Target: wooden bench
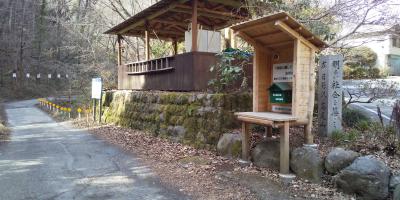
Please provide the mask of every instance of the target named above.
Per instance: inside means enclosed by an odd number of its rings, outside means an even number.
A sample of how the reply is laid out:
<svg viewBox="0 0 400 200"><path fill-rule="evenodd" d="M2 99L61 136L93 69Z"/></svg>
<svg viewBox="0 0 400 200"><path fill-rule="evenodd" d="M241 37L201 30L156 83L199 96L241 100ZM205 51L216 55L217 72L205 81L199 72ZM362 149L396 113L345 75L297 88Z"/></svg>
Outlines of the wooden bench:
<svg viewBox="0 0 400 200"><path fill-rule="evenodd" d="M268 112L239 112L234 114L237 116L238 120L242 122L242 157L245 161L250 159L250 139L249 124L257 124L265 126L271 128L268 132L271 133L272 128L276 128L280 128L280 174L289 174L289 128L291 122L294 122L298 119L289 114L283 114Z"/></svg>

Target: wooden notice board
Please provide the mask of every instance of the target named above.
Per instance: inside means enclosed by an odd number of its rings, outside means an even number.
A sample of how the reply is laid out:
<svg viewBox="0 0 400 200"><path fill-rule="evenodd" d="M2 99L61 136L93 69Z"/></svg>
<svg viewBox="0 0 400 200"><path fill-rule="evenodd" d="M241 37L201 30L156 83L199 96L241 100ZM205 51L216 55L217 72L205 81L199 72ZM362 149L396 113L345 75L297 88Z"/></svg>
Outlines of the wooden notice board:
<svg viewBox="0 0 400 200"><path fill-rule="evenodd" d="M253 76L253 112L241 113L235 113L238 118L242 123L242 157L249 160L250 144L250 134L248 128L248 124L252 123L266 126L269 133L267 136L271 136L271 127L280 128L280 170L281 174L289 174L289 126L304 126L306 143L313 144L313 138L311 132L314 103L315 83L315 53L327 45L285 12L275 14L239 24L231 27L236 34L254 47Z"/></svg>

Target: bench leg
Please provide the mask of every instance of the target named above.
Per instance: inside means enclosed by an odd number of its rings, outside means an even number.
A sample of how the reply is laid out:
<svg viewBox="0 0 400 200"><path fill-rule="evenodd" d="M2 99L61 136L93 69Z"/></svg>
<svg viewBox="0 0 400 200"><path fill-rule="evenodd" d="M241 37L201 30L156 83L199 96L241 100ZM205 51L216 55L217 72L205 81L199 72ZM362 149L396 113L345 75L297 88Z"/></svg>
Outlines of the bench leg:
<svg viewBox="0 0 400 200"><path fill-rule="evenodd" d="M266 127L265 126L265 130L267 138L271 138L272 136L272 127L270 126Z"/></svg>
<svg viewBox="0 0 400 200"><path fill-rule="evenodd" d="M304 126L304 130L305 144L313 144L312 126L309 124Z"/></svg>
<svg viewBox="0 0 400 200"><path fill-rule="evenodd" d="M280 135L280 173L283 174L289 174L289 122L284 122L284 126L282 128L281 126Z"/></svg>
<svg viewBox="0 0 400 200"><path fill-rule="evenodd" d="M250 158L250 136L249 127L248 123L244 122L242 122L242 159L248 161Z"/></svg>

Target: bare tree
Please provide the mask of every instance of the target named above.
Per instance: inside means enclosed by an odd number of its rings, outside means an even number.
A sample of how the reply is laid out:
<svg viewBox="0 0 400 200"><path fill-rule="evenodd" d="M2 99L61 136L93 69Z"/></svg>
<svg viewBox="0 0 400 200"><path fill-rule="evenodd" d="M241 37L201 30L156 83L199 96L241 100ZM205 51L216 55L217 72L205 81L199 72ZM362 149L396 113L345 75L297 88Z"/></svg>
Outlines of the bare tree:
<svg viewBox="0 0 400 200"><path fill-rule="evenodd" d="M353 83L349 88L345 88L345 92L348 97L344 106L344 108L353 103L371 103L378 100L387 98L391 99L395 99L398 95L399 88L399 84L395 82L387 80L381 80L378 79L374 80L358 80L357 83Z"/></svg>

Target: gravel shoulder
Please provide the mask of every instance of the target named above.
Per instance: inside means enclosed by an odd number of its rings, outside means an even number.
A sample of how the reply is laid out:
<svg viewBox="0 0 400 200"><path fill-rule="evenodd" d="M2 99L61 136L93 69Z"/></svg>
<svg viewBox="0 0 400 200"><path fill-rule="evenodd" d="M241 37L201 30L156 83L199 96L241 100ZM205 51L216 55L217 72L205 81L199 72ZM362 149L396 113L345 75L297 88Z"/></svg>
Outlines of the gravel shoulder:
<svg viewBox="0 0 400 200"><path fill-rule="evenodd" d="M7 117L5 112L4 105L3 101L0 98L0 141L4 141L8 139L9 137L10 130L9 129L7 126Z"/></svg>
<svg viewBox="0 0 400 200"><path fill-rule="evenodd" d="M135 153L138 157L155 171L163 183L171 185L187 195L195 199L308 199L352 199L352 196L346 195L336 191L328 177L322 184L314 184L304 181L296 179L288 186L283 186L279 178L279 172L272 170L263 168L259 168L252 165L246 166L242 165L238 160L217 156L215 152L206 150L196 149L189 146L173 142L169 140L153 136L149 133L111 125L96 125L92 124L88 125L85 120L76 120L72 123L78 127L88 129L91 133L100 137L128 151Z"/></svg>

